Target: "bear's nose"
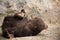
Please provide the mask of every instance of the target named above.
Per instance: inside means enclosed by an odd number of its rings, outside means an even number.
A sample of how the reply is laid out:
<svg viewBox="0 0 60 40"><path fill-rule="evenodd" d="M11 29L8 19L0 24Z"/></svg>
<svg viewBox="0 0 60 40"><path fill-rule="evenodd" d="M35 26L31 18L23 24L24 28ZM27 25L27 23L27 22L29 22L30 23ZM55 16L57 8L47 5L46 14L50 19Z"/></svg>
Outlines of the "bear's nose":
<svg viewBox="0 0 60 40"><path fill-rule="evenodd" d="M49 28L48 27L48 25L45 25L45 29Z"/></svg>

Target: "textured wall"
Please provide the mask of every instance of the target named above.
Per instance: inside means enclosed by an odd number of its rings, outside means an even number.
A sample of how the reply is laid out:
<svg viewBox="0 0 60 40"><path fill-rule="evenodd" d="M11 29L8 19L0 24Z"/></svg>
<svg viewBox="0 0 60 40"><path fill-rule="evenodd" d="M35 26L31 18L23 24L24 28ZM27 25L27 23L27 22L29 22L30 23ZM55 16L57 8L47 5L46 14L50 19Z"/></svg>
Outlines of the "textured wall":
<svg viewBox="0 0 60 40"><path fill-rule="evenodd" d="M60 40L60 24L59 26L60 22L60 0L0 0L0 27L2 24L3 20L5 16L9 15L13 15L15 13L20 12L21 9L25 9L26 13L26 15L29 17L27 18L31 17L29 16L33 14L39 17L41 17L48 26L48 29L44 31L42 31L42 33L36 36L31 37L27 37L15 38L14 40L21 40L19 39L24 40L28 40L26 39L31 40ZM1 35L0 34L0 39L2 40L6 40L2 38L4 37L1 37ZM10 8L7 8L8 5L12 5L11 6ZM1 34L1 29L0 32ZM14 39L10 39L12 40ZM9 4L8 3L9 1Z"/></svg>
<svg viewBox="0 0 60 40"><path fill-rule="evenodd" d="M22 9L24 8L26 12L26 15L28 15L29 18L31 14L37 15L37 16L42 17L44 21L44 20L50 23L56 24L56 23L60 23L59 19L60 20L59 15L60 14L60 3L59 3L60 2L59 0L5 0L5 1L4 0L1 1L1 3L0 3L0 14L10 14L10 13L16 13L16 12L19 12ZM7 1L9 2L9 5L11 5L11 8L6 8L7 5ZM28 14L29 14L29 15Z"/></svg>

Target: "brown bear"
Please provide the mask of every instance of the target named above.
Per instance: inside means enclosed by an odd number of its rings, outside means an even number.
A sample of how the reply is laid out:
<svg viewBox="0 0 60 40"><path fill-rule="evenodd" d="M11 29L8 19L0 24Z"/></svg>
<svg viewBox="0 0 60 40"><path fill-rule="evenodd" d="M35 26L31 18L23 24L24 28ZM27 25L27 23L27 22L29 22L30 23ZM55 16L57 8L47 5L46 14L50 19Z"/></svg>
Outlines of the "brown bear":
<svg viewBox="0 0 60 40"><path fill-rule="evenodd" d="M48 27L43 21L42 19L34 16L31 16L31 19L29 20L25 17L23 17L19 15L18 16L14 15L15 16L6 16L4 19L2 26L2 30L3 36L7 38L14 37L18 37L31 36L37 35L39 33L44 29L47 29Z"/></svg>

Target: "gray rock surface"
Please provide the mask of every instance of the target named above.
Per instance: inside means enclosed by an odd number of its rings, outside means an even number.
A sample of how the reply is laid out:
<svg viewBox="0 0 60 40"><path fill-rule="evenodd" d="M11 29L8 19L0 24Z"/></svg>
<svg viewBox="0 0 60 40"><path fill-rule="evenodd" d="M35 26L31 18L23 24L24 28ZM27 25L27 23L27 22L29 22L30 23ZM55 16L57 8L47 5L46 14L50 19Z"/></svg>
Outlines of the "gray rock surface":
<svg viewBox="0 0 60 40"><path fill-rule="evenodd" d="M48 23L48 27L49 26L47 30L42 31L41 34L40 34L36 36L31 37L33 36L29 37L25 37L17 38L10 39L13 40L60 40L60 24L59 26L60 22L60 0L7 0L0 0L0 25L1 27L4 17L8 15L12 15L18 12L20 12L21 9L25 9L26 13L26 15L29 17L27 18L31 17L29 16L33 14L37 16L42 18L47 25ZM4 38L0 36L0 38L1 40L5 40ZM9 7L10 4L12 6L9 8L7 8L7 4ZM7 3L7 1L9 2L9 5ZM7 40L9 39L5 39Z"/></svg>

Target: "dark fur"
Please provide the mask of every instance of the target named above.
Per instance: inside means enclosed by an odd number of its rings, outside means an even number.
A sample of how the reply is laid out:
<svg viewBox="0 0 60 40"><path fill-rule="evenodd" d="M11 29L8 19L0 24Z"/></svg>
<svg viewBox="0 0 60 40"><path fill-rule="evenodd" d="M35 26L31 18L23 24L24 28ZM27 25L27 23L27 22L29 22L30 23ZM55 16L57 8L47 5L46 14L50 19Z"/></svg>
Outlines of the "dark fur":
<svg viewBox="0 0 60 40"><path fill-rule="evenodd" d="M36 35L42 31L42 30L47 28L48 27L44 25L46 24L41 20L43 19L37 18L27 21L29 20L25 17L20 17L20 18L13 16L6 16L3 22L2 27L2 32L4 37L10 37L8 35L9 32L9 34L13 34L15 38L16 37L20 37L27 36L32 36ZM6 32L8 31L8 33Z"/></svg>

